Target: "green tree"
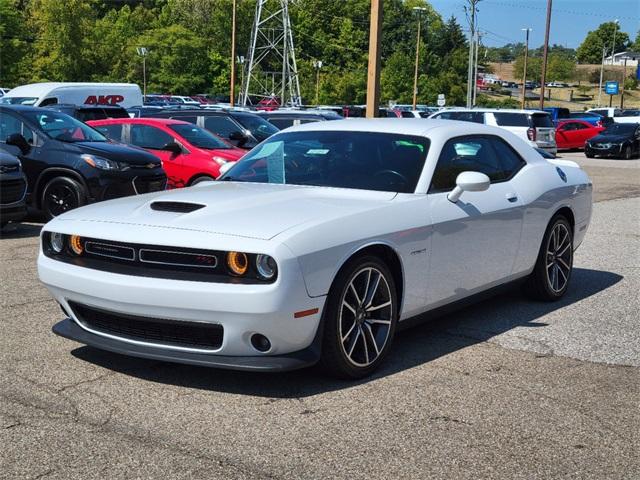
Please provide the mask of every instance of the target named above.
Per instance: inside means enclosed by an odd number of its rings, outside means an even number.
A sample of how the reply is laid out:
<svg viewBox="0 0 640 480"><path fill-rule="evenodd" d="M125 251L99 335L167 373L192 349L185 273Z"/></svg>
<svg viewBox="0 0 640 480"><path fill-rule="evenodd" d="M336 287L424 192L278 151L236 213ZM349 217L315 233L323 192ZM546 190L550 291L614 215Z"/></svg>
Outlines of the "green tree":
<svg viewBox="0 0 640 480"><path fill-rule="evenodd" d="M640 52L640 30L639 30L636 35L635 41L631 47L631 49L635 52Z"/></svg>
<svg viewBox="0 0 640 480"><path fill-rule="evenodd" d="M603 47L607 48L607 55L611 54L611 49L615 30L616 33L615 38L615 52L624 51L629 44L629 35L625 32L621 31L618 25L614 22L607 22L602 24L595 31L589 31L586 37L576 51L578 61L581 63L592 64L601 63Z"/></svg>
<svg viewBox="0 0 640 480"><path fill-rule="evenodd" d="M210 71L210 59L207 53L208 49L205 40L179 24L166 27L159 27L148 31L135 39L135 44L144 46L148 49L147 66L148 91L155 91L190 94L200 92L210 87L209 75ZM136 56L135 45L130 45L126 53L129 60L128 75L141 78L141 62Z"/></svg>
<svg viewBox="0 0 640 480"><path fill-rule="evenodd" d="M95 21L93 0L67 0L63 2L56 0L33 0L30 4L27 18L35 36L32 80L65 81L77 81L86 80L92 70L91 57L91 51L94 47L91 41L91 34Z"/></svg>
<svg viewBox="0 0 640 480"><path fill-rule="evenodd" d="M546 74L546 78L552 81L559 80L568 81L574 78L576 71L576 64L574 60L565 56L561 53L551 53L548 57L547 69Z"/></svg>
<svg viewBox="0 0 640 480"><path fill-rule="evenodd" d="M527 73L526 80L538 80L541 78L541 74L542 58L529 56L527 62ZM520 56L515 60L514 65L514 75L518 80L522 81L523 77L524 69L524 56Z"/></svg>
<svg viewBox="0 0 640 480"><path fill-rule="evenodd" d="M0 84L5 87L18 85L27 81L30 75L29 71L29 67L31 52L31 46L28 35L29 35L24 18L19 9L19 4L18 0L0 0Z"/></svg>

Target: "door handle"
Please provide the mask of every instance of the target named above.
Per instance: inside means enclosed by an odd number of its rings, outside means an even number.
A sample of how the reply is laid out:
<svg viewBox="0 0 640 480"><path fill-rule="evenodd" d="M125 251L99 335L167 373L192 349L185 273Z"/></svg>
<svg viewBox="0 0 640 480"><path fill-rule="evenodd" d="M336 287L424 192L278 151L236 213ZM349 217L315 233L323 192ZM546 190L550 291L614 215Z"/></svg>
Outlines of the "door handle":
<svg viewBox="0 0 640 480"><path fill-rule="evenodd" d="M518 199L517 194L513 193L507 193L506 195L506 199L510 202L512 203L517 201Z"/></svg>

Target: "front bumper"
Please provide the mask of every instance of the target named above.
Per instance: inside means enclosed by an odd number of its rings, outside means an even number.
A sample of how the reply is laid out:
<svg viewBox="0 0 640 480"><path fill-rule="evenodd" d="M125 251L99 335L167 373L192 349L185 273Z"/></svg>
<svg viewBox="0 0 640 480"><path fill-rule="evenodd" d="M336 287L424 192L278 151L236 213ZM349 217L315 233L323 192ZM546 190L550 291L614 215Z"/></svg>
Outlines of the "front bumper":
<svg viewBox="0 0 640 480"><path fill-rule="evenodd" d="M87 345L123 355L162 361L209 367L235 370L272 372L296 370L314 365L320 359L320 334L316 335L314 342L307 348L293 353L273 356L228 356L166 350L147 346L130 344L100 336L89 332L82 328L69 317L53 325L52 331L59 336Z"/></svg>
<svg viewBox="0 0 640 480"><path fill-rule="evenodd" d="M309 297L296 257L279 258L279 277L273 284L234 284L141 277L100 271L69 264L46 257L41 251L38 261L39 277L70 318L74 328L58 326L53 330L63 336L101 348L139 356L230 368L259 368L251 365L264 365L263 369L290 369L303 367L299 352L311 347L319 328L325 297ZM119 314L171 320L175 323L186 322L208 323L222 326L224 334L219 348L194 348L131 338L90 328L73 309L73 304L79 304ZM264 353L252 346L251 337L255 334L266 335L272 347ZM306 365L316 361L305 352L302 356ZM316 312L296 319L295 313L310 310ZM296 354L281 367L279 357L289 358L290 354ZM244 357L254 358L251 362Z"/></svg>
<svg viewBox="0 0 640 480"><path fill-rule="evenodd" d="M610 147L606 148L596 147L593 145L585 144L585 154L590 154L596 156L602 156L606 157L621 156L622 152L623 146L622 144L614 144Z"/></svg>
<svg viewBox="0 0 640 480"><path fill-rule="evenodd" d="M165 190L167 185L167 177L162 169L158 168L151 170L133 169L123 172L100 172L86 179L91 201L101 201L119 198L138 194L142 194Z"/></svg>

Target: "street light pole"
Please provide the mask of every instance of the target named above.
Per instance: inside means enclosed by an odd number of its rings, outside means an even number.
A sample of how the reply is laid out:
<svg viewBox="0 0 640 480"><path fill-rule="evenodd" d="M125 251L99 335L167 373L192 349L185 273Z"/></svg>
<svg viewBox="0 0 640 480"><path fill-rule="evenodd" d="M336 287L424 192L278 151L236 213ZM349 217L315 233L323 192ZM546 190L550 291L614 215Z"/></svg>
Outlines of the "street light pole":
<svg viewBox="0 0 640 480"><path fill-rule="evenodd" d="M480 38L479 31L476 31L475 40L475 44L474 67L473 87L472 100L472 106L476 106L477 89L478 71L478 55Z"/></svg>
<svg viewBox="0 0 640 480"><path fill-rule="evenodd" d="M244 69L245 57L241 55L236 57L236 62L239 66L240 64L241 74L241 85L244 86ZM238 96L238 102L239 104L243 104L242 92L242 90Z"/></svg>
<svg viewBox="0 0 640 480"><path fill-rule="evenodd" d="M417 103L418 83L419 56L420 43L421 25L421 16L422 12L428 10L423 7L413 7L413 11L416 11L418 15L418 22L417 33L416 48L415 65L414 74L413 97L413 101L412 105L414 110L416 110Z"/></svg>
<svg viewBox="0 0 640 480"><path fill-rule="evenodd" d="M524 67L523 78L522 97L521 108L524 109L526 100L526 84L527 68L528 54L529 34L532 29L528 28L520 29L526 32L525 48L524 55Z"/></svg>
<svg viewBox="0 0 640 480"><path fill-rule="evenodd" d="M143 63L143 101L146 96L146 56L148 55L148 51L146 47L137 47L136 50L138 55L142 57Z"/></svg>
<svg viewBox="0 0 640 480"><path fill-rule="evenodd" d="M599 108L602 105L601 102L602 85L603 81L603 76L604 66L606 51L606 46L603 45L601 66L599 83L598 98L598 104Z"/></svg>
<svg viewBox="0 0 640 480"><path fill-rule="evenodd" d="M543 110L544 106L545 80L546 82L546 71L548 55L548 49L550 29L552 6L552 0L548 0L547 5L546 25L545 34L545 40L543 53L543 57L541 77L541 82L540 93L539 106L540 110Z"/></svg>
<svg viewBox="0 0 640 480"><path fill-rule="evenodd" d="M315 60L317 61L314 61L313 65L316 70L316 82L315 99L315 103L317 107L319 104L319 90L320 70L323 66L323 62L319 60Z"/></svg>
<svg viewBox="0 0 640 480"><path fill-rule="evenodd" d="M236 62L236 1L238 0L233 0L232 5L232 22L231 49L231 53L230 94L230 106L234 108L235 100L235 92L236 70L235 66Z"/></svg>

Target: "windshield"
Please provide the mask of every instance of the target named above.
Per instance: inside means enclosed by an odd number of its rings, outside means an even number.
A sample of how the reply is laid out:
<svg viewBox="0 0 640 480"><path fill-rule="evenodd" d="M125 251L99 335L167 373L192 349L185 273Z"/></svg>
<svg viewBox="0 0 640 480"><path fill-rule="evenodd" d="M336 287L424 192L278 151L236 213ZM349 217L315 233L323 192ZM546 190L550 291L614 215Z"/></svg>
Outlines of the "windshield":
<svg viewBox="0 0 640 480"><path fill-rule="evenodd" d="M38 99L38 97L9 97L5 96L0 98L0 104L6 104L27 105L33 105Z"/></svg>
<svg viewBox="0 0 640 480"><path fill-rule="evenodd" d="M87 125L72 117L63 113L54 111L48 112L37 111L27 111L21 112L24 117L28 118L31 122L36 124L51 138L66 142L105 142L108 140L102 134Z"/></svg>
<svg viewBox="0 0 640 480"><path fill-rule="evenodd" d="M602 134L626 135L633 133L638 126L634 124L612 124L606 128L606 129Z"/></svg>
<svg viewBox="0 0 640 480"><path fill-rule="evenodd" d="M234 118L250 131L255 138L260 142L268 138L279 131L279 129L267 121L256 115L235 115Z"/></svg>
<svg viewBox="0 0 640 480"><path fill-rule="evenodd" d="M423 137L382 133L331 131L310 131L279 134L257 147L230 169L221 179L231 181L321 186L407 193L414 193L428 151L429 140Z"/></svg>
<svg viewBox="0 0 640 480"><path fill-rule="evenodd" d="M208 131L196 126L192 124L174 124L169 126L169 128L177 133L190 143L192 145L199 148L208 149L229 149L231 147L223 141Z"/></svg>

